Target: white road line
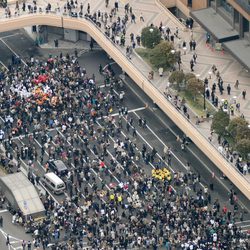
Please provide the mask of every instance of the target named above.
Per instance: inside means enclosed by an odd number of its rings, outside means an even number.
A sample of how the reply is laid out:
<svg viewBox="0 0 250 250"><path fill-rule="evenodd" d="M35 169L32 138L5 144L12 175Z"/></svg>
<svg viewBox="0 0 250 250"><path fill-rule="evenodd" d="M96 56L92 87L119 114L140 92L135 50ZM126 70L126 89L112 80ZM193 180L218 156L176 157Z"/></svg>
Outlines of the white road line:
<svg viewBox="0 0 250 250"><path fill-rule="evenodd" d="M28 66L22 58L8 45L4 40L0 38L0 41L2 41L10 51L14 54L15 54L15 56L19 57L24 65L27 66Z"/></svg>
<svg viewBox="0 0 250 250"><path fill-rule="evenodd" d="M157 139L162 143L164 147L168 147L157 135L147 124L146 126ZM182 161L175 155L173 151L170 151L171 153L182 166L187 170L188 170L188 169ZM139 118L139 115L134 111L133 113Z"/></svg>
<svg viewBox="0 0 250 250"><path fill-rule="evenodd" d="M46 188L45 187L41 182L42 181L39 181L39 185L46 191L47 191L47 192L53 199L58 205L59 203L54 197L48 189ZM20 161L24 164L27 169L27 173L29 171L29 167L20 157ZM21 143L23 146L24 144L19 137L18 139ZM35 176L34 172L33 174L32 172L33 176ZM43 169L45 168L41 165Z"/></svg>
<svg viewBox="0 0 250 250"><path fill-rule="evenodd" d="M1 61L0 60L0 64L8 71L9 71L8 67Z"/></svg>
<svg viewBox="0 0 250 250"><path fill-rule="evenodd" d="M55 202L56 204L60 204L60 202L56 200L56 199L52 194L45 186L41 181L40 179L39 184L52 198ZM35 176L34 173L33 176Z"/></svg>
<svg viewBox="0 0 250 250"><path fill-rule="evenodd" d="M9 235L9 239L13 239L17 241L21 242L22 240L13 236ZM8 234L8 232L7 234L4 230L0 229L0 231L5 238L6 239Z"/></svg>
<svg viewBox="0 0 250 250"><path fill-rule="evenodd" d="M154 149L153 148L149 143L138 131L137 129L136 132L141 138L150 148L150 149ZM175 171L170 167L172 166L169 166L166 164L170 170L174 173ZM161 156L160 156L158 152L157 155L161 160L163 160ZM127 122L128 122L125 118L124 116L123 119ZM167 163L164 161L163 161L163 162Z"/></svg>
<svg viewBox="0 0 250 250"><path fill-rule="evenodd" d="M58 131L61 136L66 139L67 143L72 147L73 147L71 144L61 132L57 127L56 131ZM98 177L101 182L102 180L102 178L97 174L93 168L90 168L91 171ZM78 135L78 138L83 142L82 138ZM107 184L105 186L107 187L109 191L111 190Z"/></svg>
<svg viewBox="0 0 250 250"><path fill-rule="evenodd" d="M154 170L155 168L155 167L150 161L149 164ZM139 169L138 163L137 165L134 161L133 161L132 161L135 166ZM122 135L126 138L127 136L123 133L125 132L121 131ZM136 150L142 155L141 151L136 147ZM109 135L109 136L113 142L115 142L113 138ZM174 191L175 193L176 191L172 185L171 186ZM124 169L120 163L118 162L122 169ZM97 121L97 124L101 127L103 126L101 125L100 125ZM155 185L154 187L158 190L158 189ZM114 122L115 127L117 127L117 126ZM117 161L115 158L114 159Z"/></svg>
<svg viewBox="0 0 250 250"><path fill-rule="evenodd" d="M145 107L135 108L137 109L128 110L128 113L132 113L138 111L144 110L148 107L143 106ZM120 115L118 114L120 113L115 113L110 115L113 117Z"/></svg>
<svg viewBox="0 0 250 250"><path fill-rule="evenodd" d="M214 173L213 172L203 161L201 161L200 157L197 156L195 152L188 147L187 146L187 150L193 154L201 164L202 165L207 169L210 174ZM177 137L178 135L173 130L162 118L158 116L158 118L171 132L171 133ZM229 192L230 192L230 189L221 181L219 177L215 176L215 177L220 184ZM250 212L250 208L249 210L239 199L238 203L243 207L249 212ZM136 95L137 96L143 101L139 95L132 89L132 90ZM206 187L200 182L200 185L204 188ZM114 90L115 93L118 94L117 91Z"/></svg>
<svg viewBox="0 0 250 250"><path fill-rule="evenodd" d="M0 38L0 39L4 39L15 36L22 34L20 33L16 33L14 34L9 35L1 37Z"/></svg>
<svg viewBox="0 0 250 250"><path fill-rule="evenodd" d="M245 220L247 221L241 221L235 222L235 224L239 224L246 223L250 222L250 220Z"/></svg>
<svg viewBox="0 0 250 250"><path fill-rule="evenodd" d="M207 166L207 165L202 162L200 158L195 154L197 153L195 153L187 147L189 150L197 159L209 172L211 175L212 177L213 171L208 167ZM217 175L216 174L214 178L230 193L230 189L223 183ZM238 199L238 203L242 206L241 207L246 209L249 213L250 211L250 209L246 206L239 200Z"/></svg>
<svg viewBox="0 0 250 250"><path fill-rule="evenodd" d="M239 226L242 228L250 228L250 224L246 225Z"/></svg>
<svg viewBox="0 0 250 250"><path fill-rule="evenodd" d="M116 62L113 62L106 64L103 68L104 71L108 66L108 65L112 65L117 63Z"/></svg>
<svg viewBox="0 0 250 250"><path fill-rule="evenodd" d="M37 162L39 165L44 171L46 174L46 169L45 168L38 159Z"/></svg>

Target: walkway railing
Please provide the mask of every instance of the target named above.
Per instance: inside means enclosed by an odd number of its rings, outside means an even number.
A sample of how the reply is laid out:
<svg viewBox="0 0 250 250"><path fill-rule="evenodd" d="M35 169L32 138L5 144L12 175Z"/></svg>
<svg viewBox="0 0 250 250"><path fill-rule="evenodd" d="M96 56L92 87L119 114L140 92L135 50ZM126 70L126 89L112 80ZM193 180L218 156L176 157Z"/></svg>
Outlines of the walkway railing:
<svg viewBox="0 0 250 250"><path fill-rule="evenodd" d="M116 45L107 37L103 34L102 30L95 25L89 18L79 18L62 15L62 13L38 13L34 14L24 14L15 17L2 19L0 21L0 32L12 30L35 25L45 25L65 28L68 29L79 30L88 33L122 68L145 93L160 107L163 112L171 118L186 135L192 139L192 140L204 153L241 191L250 201L250 186L246 179L234 169L208 141L195 127L195 126L188 121L183 115L176 111L176 109L170 102L166 100L165 96L148 80L147 76L143 75L138 67L129 60L126 57L121 50L121 48Z"/></svg>

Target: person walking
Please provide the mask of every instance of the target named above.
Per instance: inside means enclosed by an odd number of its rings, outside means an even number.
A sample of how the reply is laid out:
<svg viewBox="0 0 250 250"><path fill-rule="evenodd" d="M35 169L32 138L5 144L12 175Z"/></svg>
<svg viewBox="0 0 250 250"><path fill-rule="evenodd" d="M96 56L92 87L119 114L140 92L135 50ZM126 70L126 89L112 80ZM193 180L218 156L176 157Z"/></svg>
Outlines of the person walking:
<svg viewBox="0 0 250 250"><path fill-rule="evenodd" d="M144 22L144 18L141 12L140 17L140 21L143 22Z"/></svg>
<svg viewBox="0 0 250 250"><path fill-rule="evenodd" d="M194 60L192 58L190 61L190 68L192 72L195 70L193 69L194 67Z"/></svg>
<svg viewBox="0 0 250 250"><path fill-rule="evenodd" d="M3 218L4 217L0 216L0 227L3 227Z"/></svg>
<svg viewBox="0 0 250 250"><path fill-rule="evenodd" d="M171 244L169 240L167 238L165 245L166 250L171 250Z"/></svg>
<svg viewBox="0 0 250 250"><path fill-rule="evenodd" d="M90 50L93 51L94 43L92 39L91 38L90 45Z"/></svg>
<svg viewBox="0 0 250 250"><path fill-rule="evenodd" d="M227 92L229 96L231 92L231 87L229 83L227 86Z"/></svg>
<svg viewBox="0 0 250 250"><path fill-rule="evenodd" d="M119 9L119 5L118 0L115 0L114 6L116 11L120 10Z"/></svg>
<svg viewBox="0 0 250 250"><path fill-rule="evenodd" d="M24 239L22 242L22 249L25 250L26 248L26 241Z"/></svg>
<svg viewBox="0 0 250 250"><path fill-rule="evenodd" d="M197 56L196 52L194 52L193 57L194 64L198 63L197 62Z"/></svg>
<svg viewBox="0 0 250 250"><path fill-rule="evenodd" d="M11 244L10 243L10 239L9 234L7 234L6 239L6 246L10 246Z"/></svg>
<svg viewBox="0 0 250 250"><path fill-rule="evenodd" d="M90 13L90 4L88 3L87 8L87 12L89 16Z"/></svg>
<svg viewBox="0 0 250 250"><path fill-rule="evenodd" d="M234 86L237 90L239 86L239 80L237 79Z"/></svg>
<svg viewBox="0 0 250 250"><path fill-rule="evenodd" d="M242 92L242 96L245 101L246 98L246 90L243 90Z"/></svg>

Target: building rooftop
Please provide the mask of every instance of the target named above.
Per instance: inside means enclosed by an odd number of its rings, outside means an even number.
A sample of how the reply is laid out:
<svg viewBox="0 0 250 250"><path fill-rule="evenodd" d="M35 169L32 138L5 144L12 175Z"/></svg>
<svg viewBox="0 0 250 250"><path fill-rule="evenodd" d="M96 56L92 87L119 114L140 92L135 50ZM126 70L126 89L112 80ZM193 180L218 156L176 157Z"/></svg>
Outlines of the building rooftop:
<svg viewBox="0 0 250 250"><path fill-rule="evenodd" d="M218 14L216 12L213 8L207 8L205 9L197 10L191 12L191 15L194 19L196 21L213 35L218 41L219 42L224 42L232 40L240 38L239 37L239 33L234 29L233 29L231 25L227 22Z"/></svg>
<svg viewBox="0 0 250 250"><path fill-rule="evenodd" d="M18 173L11 174L4 176L0 178L0 185L5 185L6 189L11 192L15 199L15 201L22 212L24 216L31 215L43 212L45 209L34 186L22 172L18 172Z"/></svg>

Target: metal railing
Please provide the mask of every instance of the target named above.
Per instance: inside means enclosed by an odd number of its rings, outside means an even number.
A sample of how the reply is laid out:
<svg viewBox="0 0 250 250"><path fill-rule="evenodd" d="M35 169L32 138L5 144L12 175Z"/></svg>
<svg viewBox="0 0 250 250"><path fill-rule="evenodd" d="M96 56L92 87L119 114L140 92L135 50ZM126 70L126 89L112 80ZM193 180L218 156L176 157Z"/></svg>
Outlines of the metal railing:
<svg viewBox="0 0 250 250"><path fill-rule="evenodd" d="M67 13L62 14L57 12L58 13L44 12L48 15L52 15L58 18L60 16L62 20L62 24L64 23L63 20L64 16L67 17L67 22L74 26L70 20L76 20L83 19L86 21L91 23L95 27L87 27L93 32L92 36L98 30L100 34L98 34L99 38L101 35L104 39L113 46L113 50L111 50L111 47L107 45L105 47L110 49L110 53L115 57L120 60L126 69L129 70L132 75L132 78L137 84L140 88L145 91L145 93L149 95L157 105L162 107L164 112L176 123L179 124L175 120L180 120L179 117L173 114L176 109L171 102L167 101L174 108L167 107L163 105L166 105L165 97L154 85L153 87L153 82L149 80L147 76L142 72L140 68L131 61L127 59L121 47L116 44L108 37L104 34L101 28L97 26L93 20L87 16L80 17L72 17ZM202 149L205 154L206 150L204 151L204 145L199 138L190 138L196 141L199 145L203 145L201 149ZM200 137L204 138L204 137L199 130L197 130L196 126L189 121L188 122L198 133ZM183 123L181 128L194 136L195 132L191 132L190 128L185 128ZM232 182L237 177L225 166L224 166L227 173L236 177L235 178L230 178ZM247 188L247 194L246 191L246 186L242 185L242 190L244 186L244 192L247 197L249 197L249 188ZM222 162L218 159L213 158L213 162L217 165L215 162L220 162L220 168L222 172ZM123 58L119 56L115 56L115 50L121 52L117 54L123 53ZM26 15L20 14L23 16L34 16L40 13L31 13ZM205 137L206 142L207 142L219 153L215 147L211 144L209 140ZM18 19L19 16L15 16L7 19L14 19L14 18ZM178 112L183 117L187 120L187 119L182 113ZM41 13L39 17L45 17ZM136 71L132 69L135 67ZM147 84L150 82L151 86ZM238 179L237 181L239 184L240 182ZM167 109L170 113L166 112ZM103 46L104 44L103 40L102 42ZM236 173L239 173L238 169ZM244 176L240 173L243 178ZM70 24L69 26L65 28L69 28Z"/></svg>

